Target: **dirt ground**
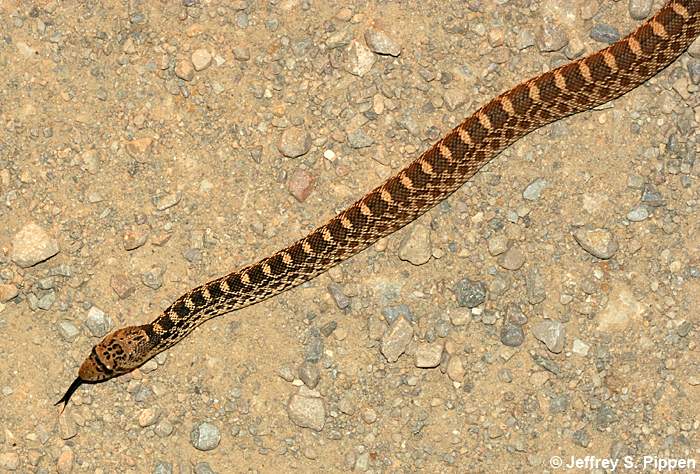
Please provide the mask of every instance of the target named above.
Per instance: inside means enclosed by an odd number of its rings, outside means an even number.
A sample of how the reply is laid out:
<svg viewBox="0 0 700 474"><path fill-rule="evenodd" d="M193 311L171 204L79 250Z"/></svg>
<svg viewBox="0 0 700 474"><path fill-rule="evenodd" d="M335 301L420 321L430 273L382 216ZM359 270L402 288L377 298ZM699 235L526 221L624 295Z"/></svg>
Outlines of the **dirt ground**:
<svg viewBox="0 0 700 474"><path fill-rule="evenodd" d="M184 291L289 245L397 171L484 102L525 79L605 46L661 6L659 1L518 0L336 1L315 0L37 1L0 1L0 471L123 473L341 472L550 472L577 459L600 472L612 471L603 461L630 460L617 472L662 471L662 460L700 463L700 160L696 160L700 114L700 44L642 87L609 104L548 126L513 145L447 200L419 220L311 282L262 303L207 322L183 342L132 373L102 384L81 387L64 413L55 406L93 345L112 328L148 322Z"/></svg>

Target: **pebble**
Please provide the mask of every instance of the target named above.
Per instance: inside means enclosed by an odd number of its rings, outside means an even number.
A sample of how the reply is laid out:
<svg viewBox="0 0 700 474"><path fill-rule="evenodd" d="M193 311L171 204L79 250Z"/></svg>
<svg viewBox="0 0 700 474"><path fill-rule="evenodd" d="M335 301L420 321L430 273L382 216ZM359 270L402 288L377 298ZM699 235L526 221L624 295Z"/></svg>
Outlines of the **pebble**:
<svg viewBox="0 0 700 474"><path fill-rule="evenodd" d="M615 28L607 24L602 23L598 23L593 26L590 33L590 37L595 40L603 43L612 44L620 39L620 35L619 31Z"/></svg>
<svg viewBox="0 0 700 474"><path fill-rule="evenodd" d="M4 303L9 301L16 297L19 293L18 289L15 285L11 284L0 284L0 303Z"/></svg>
<svg viewBox="0 0 700 474"><path fill-rule="evenodd" d="M552 52L557 51L565 47L569 41L565 31L558 25L552 22L552 20L548 18L544 18L542 25L538 29L535 38L536 44L540 52Z"/></svg>
<svg viewBox="0 0 700 474"><path fill-rule="evenodd" d="M19 463L20 459L18 454L14 452L7 452L0 454L0 467L9 471L16 471L19 467Z"/></svg>
<svg viewBox="0 0 700 474"><path fill-rule="evenodd" d="M73 418L68 414L64 412L59 418L59 435L62 440L67 440L72 438L77 435L77 426Z"/></svg>
<svg viewBox="0 0 700 474"><path fill-rule="evenodd" d="M234 47L233 50L233 54L235 59L241 61L246 61L250 60L250 49L247 47Z"/></svg>
<svg viewBox="0 0 700 474"><path fill-rule="evenodd" d="M594 228L583 227L576 229L573 233L573 237L582 248L589 253L594 256L601 259L610 259L617 251L619 246L612 233L608 230L604 228Z"/></svg>
<svg viewBox="0 0 700 474"><path fill-rule="evenodd" d="M374 139L361 128L355 130L348 133L347 136L348 143L351 147L355 149L359 149L369 147L374 144Z"/></svg>
<svg viewBox="0 0 700 474"><path fill-rule="evenodd" d="M149 231L149 227L146 225L140 225L136 226L133 226L123 234L123 245L125 250L129 251L134 250L144 245L148 239Z"/></svg>
<svg viewBox="0 0 700 474"><path fill-rule="evenodd" d="M646 183L643 187L641 199L641 202L653 207L660 207L665 205L665 201L662 195L652 184Z"/></svg>
<svg viewBox="0 0 700 474"><path fill-rule="evenodd" d="M146 157L151 148L152 142L153 144L153 139L149 137L141 137L127 142L125 146L127 151L129 155L136 159L142 159Z"/></svg>
<svg viewBox="0 0 700 474"><path fill-rule="evenodd" d="M358 77L362 77L370 71L376 60L375 56L370 49L360 42L356 40L352 40L349 45L346 51L346 62L345 67L346 71Z"/></svg>
<svg viewBox="0 0 700 474"><path fill-rule="evenodd" d="M399 56L401 52L401 48L399 44L390 37L383 31L374 28L370 28L365 31L364 36L366 42L369 48L375 53L382 55L387 55L395 57Z"/></svg>
<svg viewBox="0 0 700 474"><path fill-rule="evenodd" d="M653 5L653 0L629 0L628 9L631 17L636 20L642 20L648 17L651 12Z"/></svg>
<svg viewBox="0 0 700 474"><path fill-rule="evenodd" d="M524 341L524 333L523 329L521 325L517 325L509 322L505 322L501 328L500 335L500 339L503 344L510 347L517 347L521 345Z"/></svg>
<svg viewBox="0 0 700 474"><path fill-rule="evenodd" d="M534 323L531 328L534 337L545 344L549 351L557 354L562 352L564 345L564 327L562 323L558 321L547 319Z"/></svg>
<svg viewBox="0 0 700 474"><path fill-rule="evenodd" d="M644 311L644 307L635 297L631 289L624 285L620 284L612 288L609 293L607 306L597 315L598 324L597 329L600 331L607 331L616 333L625 329L632 321L640 319Z"/></svg>
<svg viewBox="0 0 700 474"><path fill-rule="evenodd" d="M161 288L163 281L164 268L154 266L149 270L141 274L141 280L144 285L154 290Z"/></svg>
<svg viewBox="0 0 700 474"><path fill-rule="evenodd" d="M507 251L508 249L508 240L506 236L502 234L498 234L488 239L488 249L489 253L493 256L497 256Z"/></svg>
<svg viewBox="0 0 700 474"><path fill-rule="evenodd" d="M317 364L306 362L300 366L299 371L299 377L302 381L308 388L313 389L317 386L320 380L320 370Z"/></svg>
<svg viewBox="0 0 700 474"><path fill-rule="evenodd" d="M210 466L207 462L198 462L194 467L194 473L197 474L216 474L216 473Z"/></svg>
<svg viewBox="0 0 700 474"><path fill-rule="evenodd" d="M58 331L61 336L64 340L68 342L72 342L76 340L79 335L79 330L72 322L63 320L58 323Z"/></svg>
<svg viewBox="0 0 700 474"><path fill-rule="evenodd" d="M324 404L318 393L301 387L298 393L292 395L288 404L288 414L290 421L296 425L303 428L308 428L317 431L324 430L326 413Z"/></svg>
<svg viewBox="0 0 700 474"><path fill-rule="evenodd" d="M180 192L176 192L154 198L154 203L158 211L163 211L172 207L178 204L182 198L182 194Z"/></svg>
<svg viewBox="0 0 700 474"><path fill-rule="evenodd" d="M139 426L143 428L151 426L155 424L158 420L160 413L158 409L154 408L147 408L142 410L138 417L138 422Z"/></svg>
<svg viewBox="0 0 700 474"><path fill-rule="evenodd" d="M69 448L65 448L58 457L56 469L59 474L68 474L73 471L74 459L74 455L73 451Z"/></svg>
<svg viewBox="0 0 700 474"><path fill-rule="evenodd" d="M344 294L341 286L336 283L331 283L327 287L336 304L339 309L345 309L349 307L351 303L350 298Z"/></svg>
<svg viewBox="0 0 700 474"><path fill-rule="evenodd" d="M526 286L528 302L533 305L540 303L546 299L546 289L544 285L544 281L540 274L538 269L534 268L531 268L526 275Z"/></svg>
<svg viewBox="0 0 700 474"><path fill-rule="evenodd" d="M291 195L299 202L304 202L309 196L314 189L315 179L311 174L302 168L298 168L292 173L287 182L287 188Z"/></svg>
<svg viewBox="0 0 700 474"><path fill-rule="evenodd" d="M629 221L634 222L640 222L646 220L650 215L647 206L639 205L634 208L628 212L627 216L626 216Z"/></svg>
<svg viewBox="0 0 700 474"><path fill-rule="evenodd" d="M211 65L212 59L212 54L207 50L202 48L194 51L191 56L191 60L195 70L197 71L201 71L207 68Z"/></svg>
<svg viewBox="0 0 700 474"><path fill-rule="evenodd" d="M130 296L135 291L135 287L131 283L127 275L119 273L111 276L110 281L110 286L120 299L124 299Z"/></svg>
<svg viewBox="0 0 700 474"><path fill-rule="evenodd" d="M414 332L413 327L404 317L399 317L389 328L383 336L381 343L381 351L387 361L391 363L396 362L405 351L413 339Z"/></svg>
<svg viewBox="0 0 700 474"><path fill-rule="evenodd" d="M190 61L182 60L177 63L175 68L175 72L176 76L185 81L191 81L194 77L195 71Z"/></svg>
<svg viewBox="0 0 700 474"><path fill-rule="evenodd" d="M515 247L511 247L504 253L499 256L497 260L498 264L503 268L513 271L520 269L524 265L525 261L525 255L519 248Z"/></svg>
<svg viewBox="0 0 700 474"><path fill-rule="evenodd" d="M197 449L201 451L209 451L214 449L220 444L221 435L218 427L212 423L204 421L196 424L193 428L190 434L190 440L192 445Z"/></svg>
<svg viewBox="0 0 700 474"><path fill-rule="evenodd" d="M431 343L427 343L419 344L415 353L415 366L419 368L432 368L437 367L440 363L443 351L443 346L441 342L435 342Z"/></svg>
<svg viewBox="0 0 700 474"><path fill-rule="evenodd" d="M312 143L312 138L309 132L303 127L289 127L283 131L277 144L278 149L282 155L291 158L296 158L306 154L310 150Z"/></svg>
<svg viewBox="0 0 700 474"><path fill-rule="evenodd" d="M164 461L157 461L153 470L153 474L173 474L173 468L172 464Z"/></svg>
<svg viewBox="0 0 700 474"><path fill-rule="evenodd" d="M421 223L416 223L411 228L407 234L403 239L398 250L398 255L401 260L407 261L416 266L425 264L430 260L432 253L431 235L430 230L427 226Z"/></svg>
<svg viewBox="0 0 700 474"><path fill-rule="evenodd" d="M590 347L589 345L577 338L575 338L572 345L572 351L573 353L582 357L587 357Z"/></svg>
<svg viewBox="0 0 700 474"><path fill-rule="evenodd" d="M89 309L85 323L91 334L96 337L103 337L108 333L112 325L111 320L102 310L94 306Z"/></svg>
<svg viewBox="0 0 700 474"><path fill-rule="evenodd" d="M361 416L364 422L368 424L372 424L376 422L378 418L378 416L377 411L370 407L366 407L368 408L363 409L361 413Z"/></svg>
<svg viewBox="0 0 700 474"><path fill-rule="evenodd" d="M452 88L444 92L443 97L444 102L446 106L449 111L453 111L463 106L467 103L468 97L464 91L458 88Z"/></svg>
<svg viewBox="0 0 700 474"><path fill-rule="evenodd" d="M462 360L456 353L450 356L447 366L446 372L448 376L452 381L459 382L463 382L466 372Z"/></svg>
<svg viewBox="0 0 700 474"><path fill-rule="evenodd" d="M19 266L23 268L27 268L33 266L50 258L59 252L59 246L57 240L49 236L45 230L35 223L29 223L16 233L12 241L12 250L9 257Z"/></svg>
<svg viewBox="0 0 700 474"><path fill-rule="evenodd" d="M464 278L455 285L454 290L457 300L459 306L473 308L482 304L486 298L486 286L481 282L473 281L468 278Z"/></svg>
<svg viewBox="0 0 700 474"><path fill-rule="evenodd" d="M547 181L543 178L537 178L529 184L524 190L522 194L523 198L530 201L535 201L540 199L542 191L547 187Z"/></svg>

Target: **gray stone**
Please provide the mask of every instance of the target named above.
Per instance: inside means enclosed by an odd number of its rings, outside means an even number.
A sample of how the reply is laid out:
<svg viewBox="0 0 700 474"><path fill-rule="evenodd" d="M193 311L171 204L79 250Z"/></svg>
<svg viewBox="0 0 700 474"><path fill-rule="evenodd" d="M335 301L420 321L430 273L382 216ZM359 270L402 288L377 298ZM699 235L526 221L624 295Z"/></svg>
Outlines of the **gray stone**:
<svg viewBox="0 0 700 474"><path fill-rule="evenodd" d="M629 0L628 7L629 12L631 17L636 20L642 20L646 18L651 12L653 5L653 0Z"/></svg>
<svg viewBox="0 0 700 474"><path fill-rule="evenodd" d="M612 233L606 229L602 228L591 228L583 227L573 231L573 237L585 251L598 258L603 259L610 259L617 251L619 246Z"/></svg>
<svg viewBox="0 0 700 474"><path fill-rule="evenodd" d="M471 308L477 307L485 301L486 297L486 286L481 282L473 281L467 278L464 278L455 285L454 290L457 300L459 306Z"/></svg>
<svg viewBox="0 0 700 474"><path fill-rule="evenodd" d="M531 201L535 201L539 199L543 190L544 190L547 185L547 181L543 178L537 178L529 184L525 189L522 194L524 199Z"/></svg>
<svg viewBox="0 0 700 474"><path fill-rule="evenodd" d="M594 25L590 33L590 37L595 40L603 43L612 44L620 39L620 35L619 31L615 28L607 24L599 23Z"/></svg>
<svg viewBox="0 0 700 474"><path fill-rule="evenodd" d="M544 281L537 268L531 268L526 275L526 285L528 302L533 305L540 303L546 298L546 290L544 286Z"/></svg>
<svg viewBox="0 0 700 474"><path fill-rule="evenodd" d="M497 256L507 251L508 249L508 240L506 236L502 234L498 234L491 237L488 241L488 249L489 253L493 256Z"/></svg>
<svg viewBox="0 0 700 474"><path fill-rule="evenodd" d="M108 333L112 325L111 319L100 309L92 305L88 312L85 324L92 335L96 337L103 337Z"/></svg>
<svg viewBox="0 0 700 474"><path fill-rule="evenodd" d="M555 353L561 353L564 346L564 327L562 323L558 321L546 319L533 324L532 327L532 332L535 338L544 343L549 351Z"/></svg>
<svg viewBox="0 0 700 474"><path fill-rule="evenodd" d="M310 150L312 143L312 138L308 131L303 127L289 127L281 135L277 145L277 147L281 154L287 157L294 158L299 157L305 154Z"/></svg>
<svg viewBox="0 0 700 474"><path fill-rule="evenodd" d="M316 392L306 389L301 390L290 398L287 409L290 420L296 425L300 427L312 429L316 431L320 431L324 429L326 416L324 402Z"/></svg>
<svg viewBox="0 0 700 474"><path fill-rule="evenodd" d="M382 31L374 28L370 28L365 31L364 36L366 42L369 48L375 53L383 55L395 56L399 56L401 52L401 48L399 44Z"/></svg>
<svg viewBox="0 0 700 474"><path fill-rule="evenodd" d="M190 434L190 440L192 445L197 449L201 451L209 451L214 449L220 444L221 436L219 429L216 425L205 421L196 424L193 428Z"/></svg>
<svg viewBox="0 0 700 474"><path fill-rule="evenodd" d="M500 335L500 339L503 344L510 347L517 347L521 345L524 341L524 332L522 326L506 322L501 328Z"/></svg>
<svg viewBox="0 0 700 474"><path fill-rule="evenodd" d="M414 331L412 326L404 317L400 317L393 323L382 337L381 348L382 353L388 362L392 363L397 361L400 356L404 353L413 338Z"/></svg>
<svg viewBox="0 0 700 474"><path fill-rule="evenodd" d="M649 216L649 212L646 206L640 205L634 208L628 212L627 216L626 216L629 221L634 222L640 222L646 220Z"/></svg>
<svg viewBox="0 0 700 474"><path fill-rule="evenodd" d="M348 133L347 136L348 143L352 148L359 149L368 147L374 144L374 140L362 129L360 128L355 130Z"/></svg>
<svg viewBox="0 0 700 474"><path fill-rule="evenodd" d="M164 461L157 461L155 465L153 470L153 474L173 474L173 468L172 464Z"/></svg>
<svg viewBox="0 0 700 474"><path fill-rule="evenodd" d="M64 340L68 342L73 342L77 338L79 334L79 330L72 322L63 320L58 323L58 329L59 333Z"/></svg>
<svg viewBox="0 0 700 474"><path fill-rule="evenodd" d="M57 240L50 237L44 229L34 223L29 223L17 232L13 238L12 243L12 250L9 257L19 266L23 268L27 268L33 266L50 258L59 252L59 246Z"/></svg>
<svg viewBox="0 0 700 474"><path fill-rule="evenodd" d="M320 380L320 371L318 365L307 362L304 362L299 369L299 377L304 383L308 388L313 389L317 386Z"/></svg>

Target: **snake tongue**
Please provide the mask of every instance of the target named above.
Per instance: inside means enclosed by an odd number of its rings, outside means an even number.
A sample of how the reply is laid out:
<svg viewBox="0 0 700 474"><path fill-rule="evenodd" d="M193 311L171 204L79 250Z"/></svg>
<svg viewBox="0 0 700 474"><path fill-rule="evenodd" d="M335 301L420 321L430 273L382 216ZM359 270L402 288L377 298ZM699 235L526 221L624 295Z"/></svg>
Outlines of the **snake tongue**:
<svg viewBox="0 0 700 474"><path fill-rule="evenodd" d="M76 377L76 378L71 384L66 392L60 400L53 405L56 406L63 403L63 407L62 411L64 410L73 394L84 382L80 377Z"/></svg>

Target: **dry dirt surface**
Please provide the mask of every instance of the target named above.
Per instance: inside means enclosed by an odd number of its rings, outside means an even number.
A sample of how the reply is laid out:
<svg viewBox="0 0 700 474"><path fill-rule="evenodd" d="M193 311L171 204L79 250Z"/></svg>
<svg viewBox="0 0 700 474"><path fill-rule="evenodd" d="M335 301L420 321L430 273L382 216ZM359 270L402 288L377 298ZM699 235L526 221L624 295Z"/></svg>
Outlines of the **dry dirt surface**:
<svg viewBox="0 0 700 474"><path fill-rule="evenodd" d="M700 463L700 162L697 158L700 115L700 42L650 82L612 103L543 128L509 148L446 201L409 226L307 284L265 302L207 322L184 341L132 373L102 384L81 387L62 416L55 405L93 345L111 329L148 322L184 291L289 245L397 171L485 101L527 78L601 48L630 31L662 3L657 0L430 0L337 2L321 0L33 1L3 0L0 9L0 471L51 473L414 472L548 472L558 460L585 459L620 459L638 463L626 472L640 472L644 457Z"/></svg>

